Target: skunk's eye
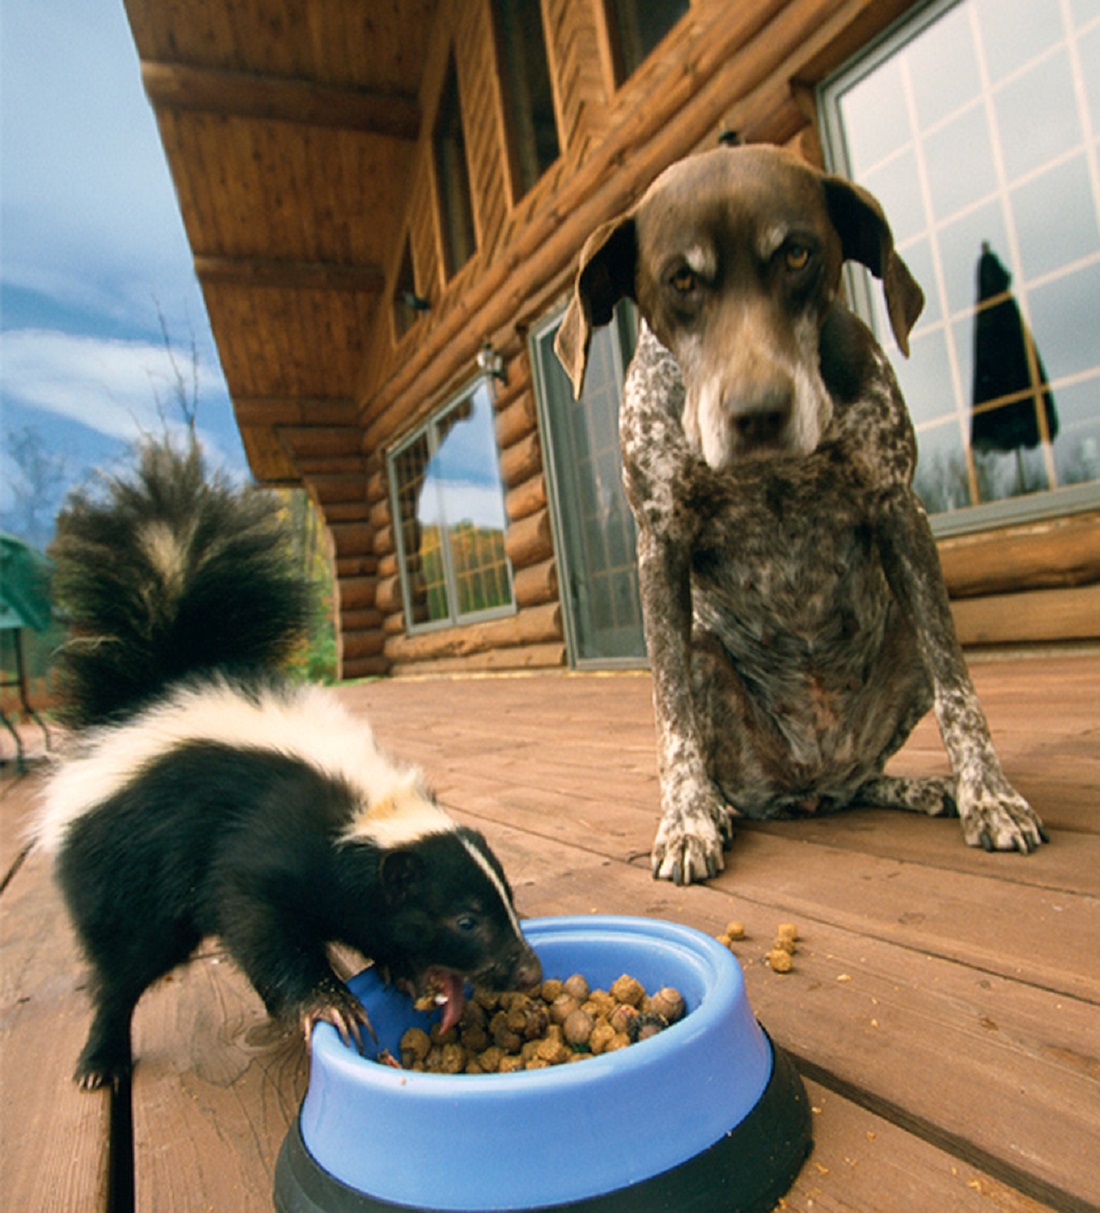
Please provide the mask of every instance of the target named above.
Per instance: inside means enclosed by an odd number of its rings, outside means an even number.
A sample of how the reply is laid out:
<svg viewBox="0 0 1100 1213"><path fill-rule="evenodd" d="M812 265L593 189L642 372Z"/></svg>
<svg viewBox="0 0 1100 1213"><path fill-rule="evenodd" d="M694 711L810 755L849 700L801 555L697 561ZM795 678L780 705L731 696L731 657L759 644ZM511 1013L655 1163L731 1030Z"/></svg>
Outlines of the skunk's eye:
<svg viewBox="0 0 1100 1213"><path fill-rule="evenodd" d="M694 271L688 266L684 265L673 274L670 280L671 284L676 291L682 294L687 294L694 290L697 283L697 277Z"/></svg>
<svg viewBox="0 0 1100 1213"><path fill-rule="evenodd" d="M785 261L788 271L799 272L807 267L811 255L810 250L807 246L793 242L785 248Z"/></svg>

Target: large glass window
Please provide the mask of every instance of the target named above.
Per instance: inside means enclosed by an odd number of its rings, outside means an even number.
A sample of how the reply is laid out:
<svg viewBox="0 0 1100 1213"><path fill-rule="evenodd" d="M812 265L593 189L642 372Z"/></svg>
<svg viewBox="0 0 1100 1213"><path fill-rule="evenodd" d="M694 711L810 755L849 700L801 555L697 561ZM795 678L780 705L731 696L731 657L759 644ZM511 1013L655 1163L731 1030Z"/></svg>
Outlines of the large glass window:
<svg viewBox="0 0 1100 1213"><path fill-rule="evenodd" d="M1100 6L1093 0L939 0L822 89L828 151L834 166L869 189L885 207L901 254L924 289L928 302L911 340L912 358L893 358L919 437L917 488L940 533L1097 503L1100 495ZM880 293L861 272L852 288L883 340L890 331Z"/></svg>
<svg viewBox="0 0 1100 1213"><path fill-rule="evenodd" d="M491 617L514 612L511 567L504 548L506 520L489 380L482 379L447 405L389 454L389 469L408 631Z"/></svg>
<svg viewBox="0 0 1100 1213"><path fill-rule="evenodd" d="M560 311L535 328L530 339L551 496L567 639L571 662L577 666L639 665L646 657L637 574L635 525L623 487L618 431L618 412L625 367L634 348L635 332L631 306L620 304L613 322L594 331L581 399L574 400L570 382L552 349L561 318Z"/></svg>
<svg viewBox="0 0 1100 1213"><path fill-rule="evenodd" d="M559 157L560 149L541 8L537 0L494 0L494 12L506 105L514 194L517 199L526 193Z"/></svg>

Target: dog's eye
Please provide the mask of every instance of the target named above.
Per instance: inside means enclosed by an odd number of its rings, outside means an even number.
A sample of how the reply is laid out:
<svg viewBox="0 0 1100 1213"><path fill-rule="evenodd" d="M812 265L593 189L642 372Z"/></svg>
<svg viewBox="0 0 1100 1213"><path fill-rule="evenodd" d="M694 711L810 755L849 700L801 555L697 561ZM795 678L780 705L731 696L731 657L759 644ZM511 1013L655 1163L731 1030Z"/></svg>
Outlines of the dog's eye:
<svg viewBox="0 0 1100 1213"><path fill-rule="evenodd" d="M797 272L806 268L811 256L809 248L800 244L790 244L785 251L785 262L789 271Z"/></svg>
<svg viewBox="0 0 1100 1213"><path fill-rule="evenodd" d="M688 266L683 266L674 273L670 280L674 289L681 294L687 294L694 290L697 283L697 277L694 271Z"/></svg>
<svg viewBox="0 0 1100 1213"><path fill-rule="evenodd" d="M455 922L459 930L464 933L471 933L475 931L480 923L477 916L468 913L460 916Z"/></svg>

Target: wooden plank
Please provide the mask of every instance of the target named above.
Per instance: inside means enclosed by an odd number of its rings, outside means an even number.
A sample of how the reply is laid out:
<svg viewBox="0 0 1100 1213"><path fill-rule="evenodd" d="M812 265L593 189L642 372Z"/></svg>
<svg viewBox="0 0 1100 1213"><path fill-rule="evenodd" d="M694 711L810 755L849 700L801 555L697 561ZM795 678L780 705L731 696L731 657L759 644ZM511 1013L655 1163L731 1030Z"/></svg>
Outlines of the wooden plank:
<svg viewBox="0 0 1100 1213"><path fill-rule="evenodd" d="M308 1065L305 1045L296 1028L285 1032L268 1019L259 999L229 961L212 948L149 990L138 1007L134 1033L133 1123L135 1170L135 1208L138 1213L202 1213L208 1210L232 1210L236 1213L269 1213L275 1164L279 1147L304 1095Z"/></svg>
<svg viewBox="0 0 1100 1213"><path fill-rule="evenodd" d="M1001 1180L906 1131L813 1081L805 1083L813 1112L814 1151L790 1191L777 1206L776 1213L887 1213L894 1210L949 1210L953 1213L988 1213L991 1208L1007 1213L1041 1213L1055 1207L1029 1198Z"/></svg>
<svg viewBox="0 0 1100 1213"><path fill-rule="evenodd" d="M1008 1184L1059 1208L1084 1208L1100 1199L1100 1160L1091 1144L1100 1137L1100 1106L1095 1055L1096 1004L1056 994L862 934L835 928L815 916L795 915L781 894L765 906L745 897L738 881L682 888L652 881L647 871L562 844L549 848L524 832L461 813L463 819L480 824L507 869L523 913L640 913L677 920L712 934L733 917L747 924L751 936L738 948L753 1009L776 1041L799 1058L810 1060L823 1081L838 1084L887 1117L988 1170ZM778 976L762 962L778 921L796 919L803 937L792 974Z"/></svg>
<svg viewBox="0 0 1100 1213"><path fill-rule="evenodd" d="M52 1213L107 1210L110 1170L110 1094L106 1091L82 1093L70 1079L90 1022L83 966L46 858L35 853L22 862L0 894L0 1185L5 1209ZM26 777L6 786L0 809L5 833L21 824L34 794L36 780Z"/></svg>
<svg viewBox="0 0 1100 1213"><path fill-rule="evenodd" d="M403 139L414 139L419 135L421 116L416 98L405 95L321 84L315 81L146 60L141 66L142 81L151 102L157 108L205 111L276 121L338 127Z"/></svg>
<svg viewBox="0 0 1100 1213"><path fill-rule="evenodd" d="M234 257L200 254L194 257L195 272L204 284L225 284L255 288L357 292L378 295L384 287L384 276L379 266L373 263L353 264L256 257Z"/></svg>

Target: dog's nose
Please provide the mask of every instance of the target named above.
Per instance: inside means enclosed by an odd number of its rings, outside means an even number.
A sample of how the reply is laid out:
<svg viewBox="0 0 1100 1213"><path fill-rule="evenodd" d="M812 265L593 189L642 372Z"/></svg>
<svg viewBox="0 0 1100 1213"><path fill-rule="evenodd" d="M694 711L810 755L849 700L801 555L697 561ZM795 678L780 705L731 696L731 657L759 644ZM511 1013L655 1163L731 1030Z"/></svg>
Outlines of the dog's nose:
<svg viewBox="0 0 1100 1213"><path fill-rule="evenodd" d="M744 452L783 446L784 433L792 413L793 393L785 388L777 387L749 402L740 401L731 409L733 430L739 447Z"/></svg>

